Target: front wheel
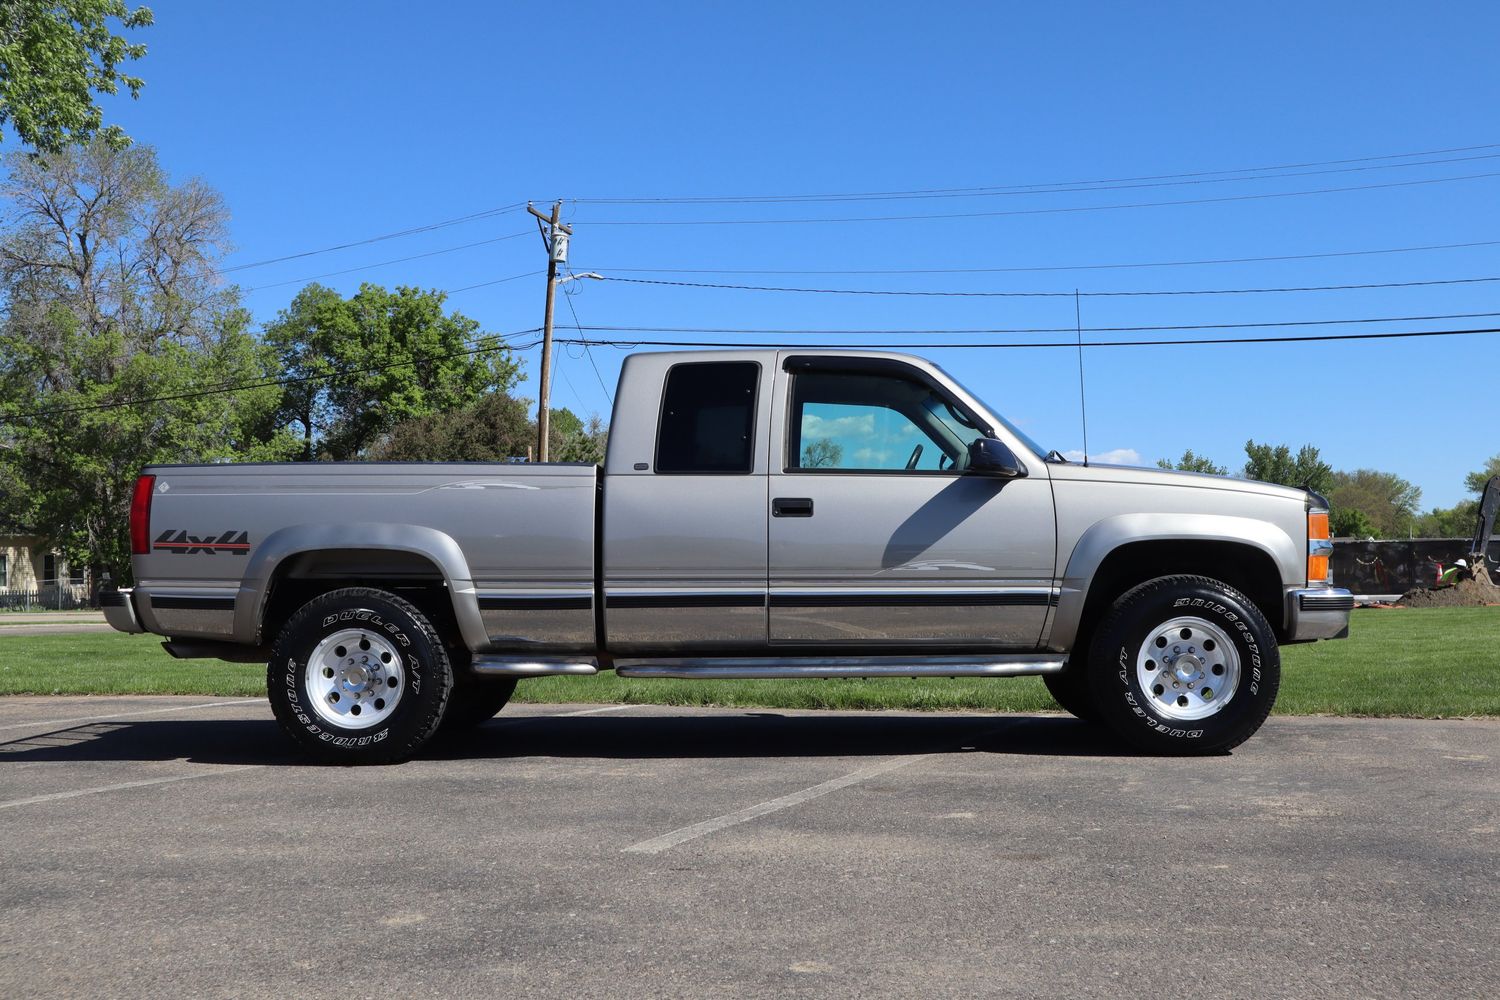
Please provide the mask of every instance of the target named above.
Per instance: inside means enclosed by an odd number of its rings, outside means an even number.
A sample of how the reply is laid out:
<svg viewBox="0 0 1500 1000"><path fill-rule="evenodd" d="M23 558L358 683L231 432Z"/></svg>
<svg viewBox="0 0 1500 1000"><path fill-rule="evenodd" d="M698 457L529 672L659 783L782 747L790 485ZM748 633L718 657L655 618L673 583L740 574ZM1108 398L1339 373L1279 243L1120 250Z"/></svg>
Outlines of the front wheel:
<svg viewBox="0 0 1500 1000"><path fill-rule="evenodd" d="M1168 576L1143 583L1120 598L1101 622L1091 649L1089 671L1093 701L1103 721L1133 745L1148 751L1180 755L1223 752L1241 744L1258 730L1274 706L1280 679L1279 649L1271 627L1257 606L1239 591L1219 581L1198 576Z"/></svg>
<svg viewBox="0 0 1500 1000"><path fill-rule="evenodd" d="M355 764L395 763L409 758L433 735L442 719L452 684L452 668L448 652L428 618L417 607L389 592L371 588L348 588L325 593L302 606L283 627L274 644L267 676L268 692L273 711L284 731L307 753L325 762Z"/></svg>

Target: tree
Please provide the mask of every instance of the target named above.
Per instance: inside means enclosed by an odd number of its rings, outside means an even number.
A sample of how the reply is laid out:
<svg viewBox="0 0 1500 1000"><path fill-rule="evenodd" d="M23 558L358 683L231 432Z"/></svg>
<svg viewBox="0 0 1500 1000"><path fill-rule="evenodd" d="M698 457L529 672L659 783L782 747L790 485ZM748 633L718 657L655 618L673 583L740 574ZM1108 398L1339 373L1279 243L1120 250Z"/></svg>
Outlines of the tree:
<svg viewBox="0 0 1500 1000"><path fill-rule="evenodd" d="M536 442L536 426L528 417L529 402L497 391L464 408L422 416L398 423L383 440L370 449L368 458L382 461L477 461L502 462L514 457L526 455Z"/></svg>
<svg viewBox="0 0 1500 1000"><path fill-rule="evenodd" d="M1302 446L1294 457L1287 445L1260 444L1248 439L1245 447L1247 461L1242 473L1244 478L1299 488L1310 489L1321 494L1326 492L1331 485L1333 472L1330 466L1319 458L1319 449L1309 444Z"/></svg>
<svg viewBox="0 0 1500 1000"><path fill-rule="evenodd" d="M1157 466L1163 469L1202 473L1223 476L1228 475L1228 468L1217 465L1205 456L1198 456L1189 448L1175 464L1165 459L1157 460Z"/></svg>
<svg viewBox="0 0 1500 1000"><path fill-rule="evenodd" d="M801 468L837 468L842 459L843 448L839 443L827 438L820 438L809 442L804 446L801 461Z"/></svg>
<svg viewBox="0 0 1500 1000"><path fill-rule="evenodd" d="M68 561L129 580L128 513L131 480L145 464L278 457L286 451L273 417L280 390L267 386L224 392L225 387L261 382L275 374L275 358L249 334L249 316L210 277L221 252L226 215L220 195L198 181L169 185L149 147L113 148L99 142L39 159L13 153L3 191L10 201L9 225L0 233L0 446L0 479L8 488L7 512L61 547Z"/></svg>
<svg viewBox="0 0 1500 1000"><path fill-rule="evenodd" d="M1436 538L1471 538L1476 526L1478 510L1478 500L1465 500L1450 508L1435 508L1416 517L1410 531L1415 537Z"/></svg>
<svg viewBox="0 0 1500 1000"><path fill-rule="evenodd" d="M1361 469L1351 472L1335 471L1326 495L1336 517L1343 511L1359 511L1369 528L1346 534L1372 535L1385 538L1398 537L1407 533L1419 509L1421 496L1421 489L1395 474L1369 469Z"/></svg>
<svg viewBox="0 0 1500 1000"><path fill-rule="evenodd" d="M467 407L412 419L396 425L383 440L370 449L368 458L384 461L503 461L535 451L537 425L528 416L531 401L496 392ZM602 463L608 431L597 414L584 421L566 409L552 410L550 450L557 461Z"/></svg>
<svg viewBox="0 0 1500 1000"><path fill-rule="evenodd" d="M1354 538L1366 538L1375 536L1377 532L1375 525L1364 511L1350 507L1334 509L1331 513L1330 524L1331 532L1335 537Z"/></svg>
<svg viewBox="0 0 1500 1000"><path fill-rule="evenodd" d="M591 414L587 421L582 421L566 409L552 411L549 421L549 455L554 461L602 464L607 450L608 428L597 414Z"/></svg>
<svg viewBox="0 0 1500 1000"><path fill-rule="evenodd" d="M445 293L402 286L393 291L367 283L348 299L318 284L308 285L265 331L265 340L273 346L288 377L295 380L285 388L280 417L301 432L304 459L358 459L396 425L412 419L469 406L493 391L506 391L518 381L519 367L500 338L479 333L479 322L456 312L444 314Z"/></svg>
<svg viewBox="0 0 1500 1000"><path fill-rule="evenodd" d="M1500 453L1488 459L1483 469L1469 473L1465 479L1465 484L1468 491L1477 495L1482 493L1489 479L1496 475L1500 475Z"/></svg>
<svg viewBox="0 0 1500 1000"><path fill-rule="evenodd" d="M113 148L125 145L130 141L116 125L104 126L102 113L93 95L116 94L122 84L137 99L144 81L123 71L122 66L145 55L146 47L110 33L112 19L128 30L152 25L153 15L147 7L128 8L123 0L0 0L0 137L8 124L23 143L45 153L55 153L72 144L85 144L97 138Z"/></svg>

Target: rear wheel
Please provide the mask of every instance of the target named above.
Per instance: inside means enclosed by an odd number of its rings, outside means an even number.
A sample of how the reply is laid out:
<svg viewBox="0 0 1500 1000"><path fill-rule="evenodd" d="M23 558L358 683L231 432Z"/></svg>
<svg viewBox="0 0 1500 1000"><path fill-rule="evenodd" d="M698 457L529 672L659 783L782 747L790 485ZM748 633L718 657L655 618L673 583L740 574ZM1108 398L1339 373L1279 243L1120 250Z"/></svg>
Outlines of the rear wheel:
<svg viewBox="0 0 1500 1000"><path fill-rule="evenodd" d="M321 595L299 609L281 630L273 647L267 675L268 694L274 713L285 732L307 753L326 762L354 764L394 763L409 758L433 735L442 718L452 684L452 669L448 653L428 618L412 604L388 592L371 588L346 588Z"/></svg>
<svg viewBox="0 0 1500 1000"><path fill-rule="evenodd" d="M1271 627L1255 604L1237 590L1215 579L1193 576L1169 576L1143 583L1120 598L1101 622L1092 646L1088 675L1094 705L1102 720L1129 742L1148 751L1185 755L1227 751L1257 732L1274 705L1280 678L1279 649Z"/></svg>

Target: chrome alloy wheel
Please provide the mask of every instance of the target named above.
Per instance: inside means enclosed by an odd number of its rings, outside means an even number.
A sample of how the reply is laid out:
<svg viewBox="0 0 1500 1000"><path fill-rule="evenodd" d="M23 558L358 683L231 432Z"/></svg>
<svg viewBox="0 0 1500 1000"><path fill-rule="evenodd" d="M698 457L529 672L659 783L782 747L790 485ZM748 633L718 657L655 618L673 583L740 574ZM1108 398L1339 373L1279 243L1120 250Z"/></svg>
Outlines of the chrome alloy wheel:
<svg viewBox="0 0 1500 1000"><path fill-rule="evenodd" d="M1159 716L1184 721L1198 720L1217 714L1232 700L1242 678L1239 650L1224 631L1215 624L1200 618L1188 616L1174 618L1158 626L1149 633L1137 656L1136 674L1139 685L1151 701L1151 707Z"/></svg>
<svg viewBox="0 0 1500 1000"><path fill-rule="evenodd" d="M407 680L400 655L384 637L364 629L349 629L332 634L321 641L309 656L305 670L305 687L313 709L322 720L345 729L365 729L386 721L399 703Z"/></svg>

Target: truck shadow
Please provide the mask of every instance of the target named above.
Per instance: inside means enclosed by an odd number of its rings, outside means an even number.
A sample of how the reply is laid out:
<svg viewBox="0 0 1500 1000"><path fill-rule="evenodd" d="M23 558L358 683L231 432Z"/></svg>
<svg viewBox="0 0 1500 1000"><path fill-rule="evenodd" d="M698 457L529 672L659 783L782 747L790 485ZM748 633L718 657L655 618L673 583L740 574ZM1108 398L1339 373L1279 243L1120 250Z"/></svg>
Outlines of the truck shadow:
<svg viewBox="0 0 1500 1000"><path fill-rule="evenodd" d="M888 756L977 753L1031 756L1081 756L1122 757L1139 755L1103 731L1068 717L1012 716L941 717L920 715L786 716L764 711L732 715L620 717L503 716L462 735L436 739L418 756L417 761L556 758L627 759L690 759ZM272 720L154 720L90 723L0 742L0 774L6 763L45 761L148 761L185 760L193 763L290 766L307 764Z"/></svg>

